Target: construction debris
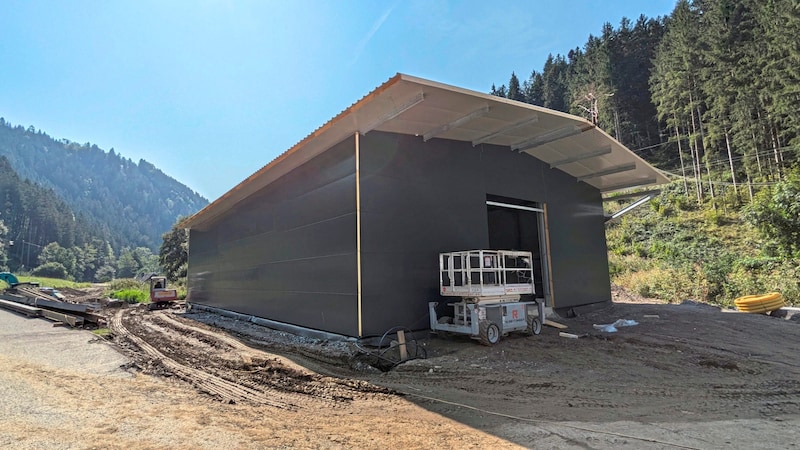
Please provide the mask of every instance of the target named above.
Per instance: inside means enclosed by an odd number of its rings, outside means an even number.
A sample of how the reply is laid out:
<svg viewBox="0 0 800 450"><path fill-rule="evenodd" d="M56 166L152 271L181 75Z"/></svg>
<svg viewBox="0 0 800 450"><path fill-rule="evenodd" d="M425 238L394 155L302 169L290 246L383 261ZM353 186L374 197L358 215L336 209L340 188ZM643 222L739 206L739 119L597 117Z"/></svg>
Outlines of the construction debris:
<svg viewBox="0 0 800 450"><path fill-rule="evenodd" d="M0 308L11 310L32 317L41 317L73 327L81 326L85 323L99 324L105 319L94 312L99 308L99 303L73 303L65 301L65 297L53 288L40 288L38 283L32 282L20 282L13 274L3 271L0 275L0 280L5 281L10 287L0 293Z"/></svg>
<svg viewBox="0 0 800 450"><path fill-rule="evenodd" d="M619 319L611 324L594 324L593 327L597 330L603 332L612 333L617 332L617 327L621 327L634 326L639 324L634 320L623 319Z"/></svg>
<svg viewBox="0 0 800 450"><path fill-rule="evenodd" d="M5 300L0 299L0 306L1 308L10 310L27 315L29 317L40 317L42 309L33 307L23 304Z"/></svg>
<svg viewBox="0 0 800 450"><path fill-rule="evenodd" d="M559 336L562 337L574 339L578 339L589 335L585 333L580 335L566 332L559 332Z"/></svg>
<svg viewBox="0 0 800 450"><path fill-rule="evenodd" d="M567 329L568 327L567 325L563 324L547 319L544 321L544 325L550 326L559 329Z"/></svg>

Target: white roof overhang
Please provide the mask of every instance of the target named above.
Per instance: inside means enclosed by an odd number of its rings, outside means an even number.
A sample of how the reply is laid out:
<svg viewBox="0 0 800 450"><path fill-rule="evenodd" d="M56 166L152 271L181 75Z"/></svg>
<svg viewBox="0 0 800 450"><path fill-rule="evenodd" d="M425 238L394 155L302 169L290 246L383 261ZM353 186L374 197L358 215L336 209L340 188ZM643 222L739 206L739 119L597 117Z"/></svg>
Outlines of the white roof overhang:
<svg viewBox="0 0 800 450"><path fill-rule="evenodd" d="M469 142L474 146L488 144L509 147L510 151L524 152L576 178L576 182L584 182L605 193L641 186L665 183L669 180L645 161L590 122L579 117L528 104L402 74L398 74L392 78L196 214L182 223L185 228L202 228L241 201L287 173L356 133L366 134L375 130L423 137L424 141L439 138Z"/></svg>

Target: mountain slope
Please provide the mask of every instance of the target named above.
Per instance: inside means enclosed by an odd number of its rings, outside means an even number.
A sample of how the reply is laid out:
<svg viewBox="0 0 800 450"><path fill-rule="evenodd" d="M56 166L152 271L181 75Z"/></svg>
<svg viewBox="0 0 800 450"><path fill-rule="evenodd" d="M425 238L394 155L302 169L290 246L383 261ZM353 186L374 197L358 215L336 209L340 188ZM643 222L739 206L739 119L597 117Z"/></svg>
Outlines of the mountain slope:
<svg viewBox="0 0 800 450"><path fill-rule="evenodd" d="M0 156L4 156L20 177L50 189L77 214L83 216L95 231L105 235L96 237L109 241L116 251L124 247L147 247L155 251L161 245L161 235L170 229L178 217L194 213L208 203L206 199L164 173L149 162L142 160L137 164L111 151L107 152L89 143L82 145L65 140L58 141L32 127L13 126L0 117ZM50 242L33 242L44 246Z"/></svg>

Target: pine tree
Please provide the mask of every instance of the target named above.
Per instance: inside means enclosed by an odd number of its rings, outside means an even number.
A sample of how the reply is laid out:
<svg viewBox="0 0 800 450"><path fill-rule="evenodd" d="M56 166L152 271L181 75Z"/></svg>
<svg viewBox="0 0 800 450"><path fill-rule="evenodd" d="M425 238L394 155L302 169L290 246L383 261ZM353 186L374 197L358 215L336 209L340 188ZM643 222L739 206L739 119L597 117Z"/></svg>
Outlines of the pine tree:
<svg viewBox="0 0 800 450"><path fill-rule="evenodd" d="M528 80L523 83L523 91L527 102L534 105L543 106L544 101L543 98L543 79L541 74L535 70L533 70Z"/></svg>
<svg viewBox="0 0 800 450"><path fill-rule="evenodd" d="M514 72L512 72L508 87L507 98L525 103L526 99L524 93L522 90L518 79Z"/></svg>
<svg viewBox="0 0 800 450"><path fill-rule="evenodd" d="M178 224L186 218L179 218L171 230L162 236L163 242L159 251L159 262L165 274L170 281L174 281L187 277L188 261L188 230L178 227Z"/></svg>
<svg viewBox="0 0 800 450"><path fill-rule="evenodd" d="M543 68L542 75L543 86L542 93L543 106L547 108L565 112L569 111L568 105L569 105L567 82L567 76L568 66L566 61L563 56L557 55L555 58L552 54L548 56Z"/></svg>

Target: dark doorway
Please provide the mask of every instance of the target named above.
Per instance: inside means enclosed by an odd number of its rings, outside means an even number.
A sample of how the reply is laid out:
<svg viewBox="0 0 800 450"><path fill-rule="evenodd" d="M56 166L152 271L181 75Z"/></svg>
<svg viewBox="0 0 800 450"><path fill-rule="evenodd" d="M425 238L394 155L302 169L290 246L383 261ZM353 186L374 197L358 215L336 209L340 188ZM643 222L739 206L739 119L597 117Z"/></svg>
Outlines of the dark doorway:
<svg viewBox="0 0 800 450"><path fill-rule="evenodd" d="M545 291L542 247L540 243L542 216L543 212L534 203L501 197L487 196L487 208L489 243L491 249L502 250L514 250L531 251L533 258L533 268L535 295L539 298L545 298Z"/></svg>

